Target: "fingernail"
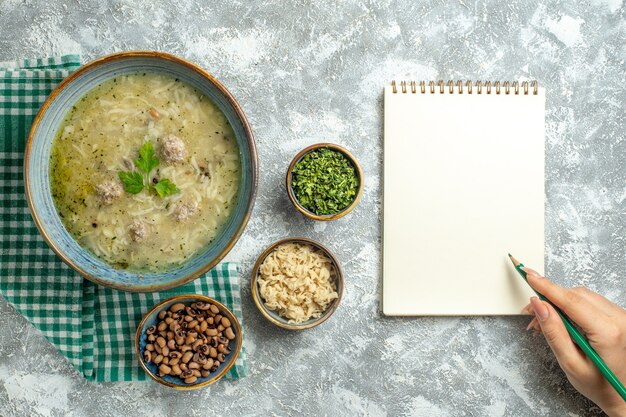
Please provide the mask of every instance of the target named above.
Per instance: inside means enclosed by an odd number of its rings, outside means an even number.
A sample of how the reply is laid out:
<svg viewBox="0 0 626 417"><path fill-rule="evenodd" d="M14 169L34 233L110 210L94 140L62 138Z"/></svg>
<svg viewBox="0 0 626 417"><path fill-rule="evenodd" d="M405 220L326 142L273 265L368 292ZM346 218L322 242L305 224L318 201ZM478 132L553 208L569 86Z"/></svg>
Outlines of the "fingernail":
<svg viewBox="0 0 626 417"><path fill-rule="evenodd" d="M530 268L526 267L522 267L521 269L525 272L528 274L526 275L532 275L536 277L541 278L541 275L536 272L536 271Z"/></svg>
<svg viewBox="0 0 626 417"><path fill-rule="evenodd" d="M538 319L538 320L543 322L544 321L549 317L549 311L543 302L542 302L536 297L531 297L530 301L531 303L532 308L535 313L535 315Z"/></svg>

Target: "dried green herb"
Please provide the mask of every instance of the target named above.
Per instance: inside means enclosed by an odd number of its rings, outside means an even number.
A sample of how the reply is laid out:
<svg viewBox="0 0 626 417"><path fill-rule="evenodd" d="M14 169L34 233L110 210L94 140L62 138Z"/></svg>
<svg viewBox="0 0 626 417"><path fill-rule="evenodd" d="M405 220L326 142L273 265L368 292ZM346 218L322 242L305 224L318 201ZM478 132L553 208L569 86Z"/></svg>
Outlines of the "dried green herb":
<svg viewBox="0 0 626 417"><path fill-rule="evenodd" d="M145 188L149 190L153 189L162 199L179 191L175 185L168 179L161 179L155 183L149 179L151 171L157 167L160 161L156 158L152 142L148 141L142 145L139 151L140 157L134 161L135 165L140 172L126 172L124 171L117 173L124 186L124 190L132 194L136 194L140 192Z"/></svg>
<svg viewBox="0 0 626 417"><path fill-rule="evenodd" d="M293 168L291 185L299 203L308 210L317 215L328 215L338 213L350 205L355 199L360 184L354 167L343 153L327 148L321 148L307 153Z"/></svg>

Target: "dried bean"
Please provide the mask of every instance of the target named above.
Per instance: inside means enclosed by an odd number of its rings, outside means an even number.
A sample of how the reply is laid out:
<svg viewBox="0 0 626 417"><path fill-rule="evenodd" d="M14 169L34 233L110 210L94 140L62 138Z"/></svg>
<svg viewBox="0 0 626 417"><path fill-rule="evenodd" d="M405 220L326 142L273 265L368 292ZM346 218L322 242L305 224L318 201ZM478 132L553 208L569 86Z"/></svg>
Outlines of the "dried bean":
<svg viewBox="0 0 626 417"><path fill-rule="evenodd" d="M183 381L187 384L191 384L197 381L197 377L193 376L191 376L187 378Z"/></svg>
<svg viewBox="0 0 626 417"><path fill-rule="evenodd" d="M210 358L207 358L207 362L202 366L202 369L208 370L212 368L214 364L214 360Z"/></svg>
<svg viewBox="0 0 626 417"><path fill-rule="evenodd" d="M179 375L183 372L177 364L172 364L172 371L175 375Z"/></svg>
<svg viewBox="0 0 626 417"><path fill-rule="evenodd" d="M151 352L146 350L145 352L144 350L144 361L146 362L150 362L152 358L152 354Z"/></svg>
<svg viewBox="0 0 626 417"><path fill-rule="evenodd" d="M176 313L184 309L185 309L185 305L182 303L176 303L170 307L170 311L173 313Z"/></svg>
<svg viewBox="0 0 626 417"><path fill-rule="evenodd" d="M166 345L166 340L162 337L157 337L156 343L162 348Z"/></svg>
<svg viewBox="0 0 626 417"><path fill-rule="evenodd" d="M161 363L163 359L163 356L159 354L160 355L158 355L153 359L153 363L157 364L157 365Z"/></svg>
<svg viewBox="0 0 626 417"><path fill-rule="evenodd" d="M192 371L193 376L200 377L201 377L201 373L200 370L195 369L193 370Z"/></svg>
<svg viewBox="0 0 626 417"><path fill-rule="evenodd" d="M161 376L169 374L172 368L166 365L163 364L159 366L159 371L161 375Z"/></svg>
<svg viewBox="0 0 626 417"><path fill-rule="evenodd" d="M149 351L151 352L155 350L154 345L151 344L147 344L145 348L145 350Z"/></svg>
<svg viewBox="0 0 626 417"><path fill-rule="evenodd" d="M227 317L223 317L221 321L221 323L224 327L225 328L231 327L231 323L229 319Z"/></svg>
<svg viewBox="0 0 626 417"><path fill-rule="evenodd" d="M225 329L224 334L229 340L231 340L235 339L235 335L232 329L232 327L228 327L230 328Z"/></svg>
<svg viewBox="0 0 626 417"><path fill-rule="evenodd" d="M217 329L213 328L209 328L211 329L207 329L205 332L206 335L212 337L212 336L216 336L218 333Z"/></svg>
<svg viewBox="0 0 626 417"><path fill-rule="evenodd" d="M219 308L215 305L211 304L213 305L210 305L210 311L215 314L219 313Z"/></svg>
<svg viewBox="0 0 626 417"><path fill-rule="evenodd" d="M150 335L155 333L156 332L156 328L155 326L151 326L146 330L146 334Z"/></svg>
<svg viewBox="0 0 626 417"><path fill-rule="evenodd" d="M213 347L211 347L209 351L209 356L212 358L216 358L217 356L217 350Z"/></svg>
<svg viewBox="0 0 626 417"><path fill-rule="evenodd" d="M161 351L161 354L164 356L168 356L170 352L169 348L166 346L164 346Z"/></svg>
<svg viewBox="0 0 626 417"><path fill-rule="evenodd" d="M182 361L187 364L193 357L193 353L191 351L187 351L182 357Z"/></svg>
<svg viewBox="0 0 626 417"><path fill-rule="evenodd" d="M168 327L167 323L163 322L160 322L157 328L159 332L163 331Z"/></svg>

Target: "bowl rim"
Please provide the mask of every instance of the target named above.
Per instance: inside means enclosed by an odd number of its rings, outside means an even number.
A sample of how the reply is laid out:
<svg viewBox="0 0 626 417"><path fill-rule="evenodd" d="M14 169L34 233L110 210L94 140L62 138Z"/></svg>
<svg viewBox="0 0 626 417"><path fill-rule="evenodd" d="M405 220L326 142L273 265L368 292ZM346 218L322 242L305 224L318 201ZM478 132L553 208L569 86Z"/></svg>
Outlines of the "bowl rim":
<svg viewBox="0 0 626 417"><path fill-rule="evenodd" d="M248 223L254 207L257 192L259 172L258 155L252 129L239 103L226 87L211 74L196 64L174 55L165 52L144 50L134 50L115 53L103 56L84 64L58 84L45 101L33 120L25 146L23 171L25 195L31 215L40 234L49 246L61 260L87 279L102 286L128 292L156 292L178 287L196 279L216 266L230 251L241 236ZM251 188L243 220L223 250L213 259L195 271L174 281L142 287L136 287L131 284L120 284L102 280L77 264L65 254L46 232L43 226L43 221L35 211L28 174L30 164L31 148L41 120L49 107L59 94L81 75L103 64L121 59L138 58L154 58L167 60L183 66L195 72L211 83L226 97L242 124L250 151L252 171Z"/></svg>
<svg viewBox="0 0 626 417"><path fill-rule="evenodd" d="M363 172L355 156L342 146L332 143L318 143L309 146L300 151L292 160L288 168L286 176L286 187L289 198L295 208L305 216L318 221L329 221L338 219L346 215L354 209L359 202L362 196L364 187L363 182ZM325 215L318 215L310 211L300 204L296 197L291 184L292 172L296 164L305 156L309 153L317 150L321 148L327 148L341 153L348 159L355 169L359 182L357 193L351 204L341 211L333 214Z"/></svg>
<svg viewBox="0 0 626 417"><path fill-rule="evenodd" d="M254 302L257 308L266 319L272 323L282 328L290 330L306 330L320 325L333 315L340 303L343 295L344 286L345 282L343 270L338 260L332 252L325 246L319 242L309 238L303 237L290 237L276 241L268 246L258 257L251 272L251 291ZM310 323L306 324L292 324L280 321L271 316L264 305L259 292L257 280L260 266L267 256L277 247L287 243L302 243L311 245L321 250L330 258L334 265L337 273L336 278L337 282L338 298L331 303L324 312L322 316Z"/></svg>
<svg viewBox="0 0 626 417"><path fill-rule="evenodd" d="M215 382L222 378L230 369L234 364L242 349L243 337L239 321L232 311L220 302L210 297L200 294L181 294L166 299L158 303L145 313L137 328L135 336L135 350L137 358L141 366L150 377L161 384L174 389L186 391L202 388ZM141 336L141 331L149 316L150 316L165 304L173 301L184 300L190 300L188 299L200 300L218 305L220 312L224 311L230 316L229 318L236 328L237 342L236 350L231 352L233 356L230 359L227 366L218 373L207 380L200 383L185 385L179 385L173 384L163 379L151 371L144 362L142 353L139 348L139 344Z"/></svg>

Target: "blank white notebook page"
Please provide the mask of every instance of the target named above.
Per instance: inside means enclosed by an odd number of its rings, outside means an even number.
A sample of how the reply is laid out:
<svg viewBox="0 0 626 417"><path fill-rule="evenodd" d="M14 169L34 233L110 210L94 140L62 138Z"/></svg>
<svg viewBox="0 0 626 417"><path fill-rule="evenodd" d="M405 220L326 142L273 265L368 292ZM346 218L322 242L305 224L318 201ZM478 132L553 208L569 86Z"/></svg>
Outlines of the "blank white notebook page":
<svg viewBox="0 0 626 417"><path fill-rule="evenodd" d="M487 94L483 86L482 94L453 91L440 93L438 86L433 94L428 87L425 93L398 90L394 94L390 85L384 91L383 313L389 315L519 315L533 293L514 269L508 257L508 251L526 265L543 273L544 267L544 123L545 91L540 88L537 94L509 93Z"/></svg>

